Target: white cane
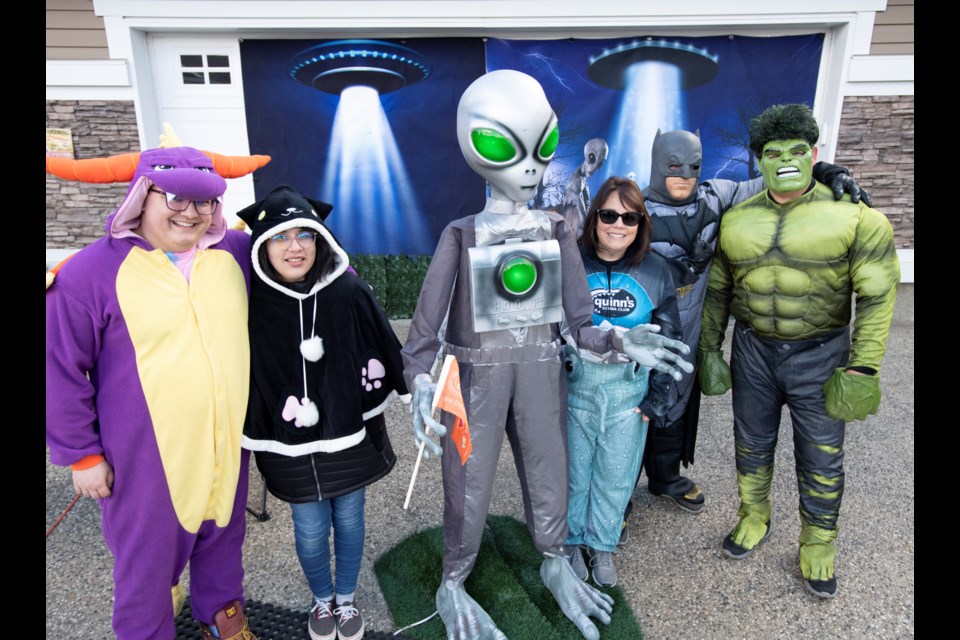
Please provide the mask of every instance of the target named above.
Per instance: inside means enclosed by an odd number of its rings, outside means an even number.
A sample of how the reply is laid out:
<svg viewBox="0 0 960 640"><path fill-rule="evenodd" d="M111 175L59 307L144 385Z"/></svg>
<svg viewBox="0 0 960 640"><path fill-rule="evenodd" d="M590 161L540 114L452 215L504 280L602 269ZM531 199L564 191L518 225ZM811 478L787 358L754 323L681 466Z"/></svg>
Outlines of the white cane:
<svg viewBox="0 0 960 640"><path fill-rule="evenodd" d="M431 417L436 409L440 401L443 390L451 365L457 359L452 355L446 355L444 361L431 405ZM426 443L422 440L421 442L411 479L403 506L404 511L407 509L412 495L412 491L416 480L423 455ZM426 436L430 435L429 425L424 424L424 432Z"/></svg>
<svg viewBox="0 0 960 640"><path fill-rule="evenodd" d="M412 493L416 480L426 444L425 442L421 442L417 458L415 464L403 507L404 510L407 510L412 494ZM425 434L429 436L430 432L429 427L425 427Z"/></svg>

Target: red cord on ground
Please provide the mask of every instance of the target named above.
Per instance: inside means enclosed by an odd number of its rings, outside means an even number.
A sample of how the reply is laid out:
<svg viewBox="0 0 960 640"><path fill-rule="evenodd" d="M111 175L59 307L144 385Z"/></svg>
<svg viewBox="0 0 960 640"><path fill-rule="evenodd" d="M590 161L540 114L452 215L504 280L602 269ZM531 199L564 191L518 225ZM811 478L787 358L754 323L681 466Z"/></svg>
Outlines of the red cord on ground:
<svg viewBox="0 0 960 640"><path fill-rule="evenodd" d="M72 502L68 506L57 520L46 532L45 538L49 536L52 532L60 523L70 510L75 504L81 496L81 494L77 493Z"/></svg>

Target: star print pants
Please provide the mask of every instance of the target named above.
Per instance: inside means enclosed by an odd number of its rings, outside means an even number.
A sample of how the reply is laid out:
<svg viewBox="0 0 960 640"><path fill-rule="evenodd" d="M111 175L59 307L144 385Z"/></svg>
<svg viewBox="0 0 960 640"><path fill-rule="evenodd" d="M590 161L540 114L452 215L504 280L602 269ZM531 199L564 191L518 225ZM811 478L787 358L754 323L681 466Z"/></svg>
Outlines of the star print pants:
<svg viewBox="0 0 960 640"><path fill-rule="evenodd" d="M648 388L648 369L632 364L600 364L587 362L567 356L568 393L569 503L567 519L569 530L567 545L585 545L596 550L614 551L620 536L624 511L632 493L643 456L647 424L635 410L645 396Z"/></svg>

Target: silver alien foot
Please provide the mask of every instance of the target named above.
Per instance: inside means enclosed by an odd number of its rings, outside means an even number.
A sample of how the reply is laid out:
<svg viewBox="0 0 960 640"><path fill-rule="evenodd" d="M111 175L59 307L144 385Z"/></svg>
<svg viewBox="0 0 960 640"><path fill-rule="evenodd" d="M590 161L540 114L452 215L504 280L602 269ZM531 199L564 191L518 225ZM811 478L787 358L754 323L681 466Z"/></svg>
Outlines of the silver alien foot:
<svg viewBox="0 0 960 640"><path fill-rule="evenodd" d="M553 595L561 610L577 627L586 640L599 640L600 632L589 617L594 617L606 625L611 621L610 615L613 603L613 598L577 578L571 566L563 556L546 558L540 568L540 574L544 583Z"/></svg>
<svg viewBox="0 0 960 640"><path fill-rule="evenodd" d="M443 582L437 591L436 598L437 611L446 628L447 640L509 640L496 626L492 619L472 597L468 595L462 585L449 589Z"/></svg>

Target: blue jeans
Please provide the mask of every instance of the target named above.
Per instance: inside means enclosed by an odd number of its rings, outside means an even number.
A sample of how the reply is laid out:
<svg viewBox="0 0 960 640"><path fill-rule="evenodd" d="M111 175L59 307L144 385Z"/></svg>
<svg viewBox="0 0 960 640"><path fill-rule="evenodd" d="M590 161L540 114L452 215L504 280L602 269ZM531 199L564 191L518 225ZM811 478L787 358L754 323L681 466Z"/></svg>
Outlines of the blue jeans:
<svg viewBox="0 0 960 640"><path fill-rule="evenodd" d="M329 542L331 523L333 527L337 593L347 595L355 592L364 545L365 525L364 517L365 489L361 488L353 492L337 497L309 503L291 503L292 515L297 555L312 592L316 599L329 600L334 596L334 590L330 567L330 549Z"/></svg>

